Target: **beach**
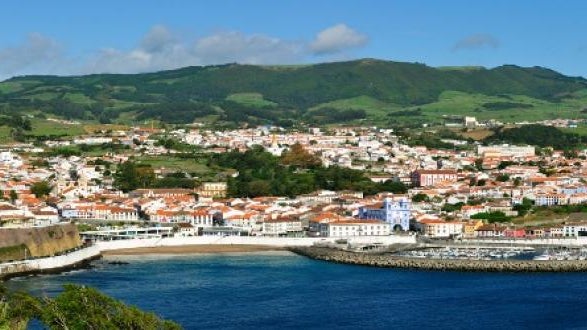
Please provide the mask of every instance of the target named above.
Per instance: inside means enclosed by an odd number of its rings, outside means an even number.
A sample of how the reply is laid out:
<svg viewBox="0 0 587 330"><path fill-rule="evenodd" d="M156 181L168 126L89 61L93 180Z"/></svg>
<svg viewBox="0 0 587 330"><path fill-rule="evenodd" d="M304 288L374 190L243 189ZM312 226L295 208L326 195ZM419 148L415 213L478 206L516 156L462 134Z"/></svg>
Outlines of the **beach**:
<svg viewBox="0 0 587 330"><path fill-rule="evenodd" d="M225 244L227 245L219 244L201 244L197 245L167 246L146 247L132 248L102 251L103 256L128 255L161 254L180 254L203 253L220 253L243 252L275 251L284 250L284 247L263 245L253 245L237 244L233 245Z"/></svg>

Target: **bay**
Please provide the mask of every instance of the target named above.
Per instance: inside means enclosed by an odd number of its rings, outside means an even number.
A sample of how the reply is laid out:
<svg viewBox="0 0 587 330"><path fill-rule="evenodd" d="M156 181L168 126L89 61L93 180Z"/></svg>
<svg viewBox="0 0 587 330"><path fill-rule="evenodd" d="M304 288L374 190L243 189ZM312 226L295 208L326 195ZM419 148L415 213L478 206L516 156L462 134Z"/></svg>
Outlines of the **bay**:
<svg viewBox="0 0 587 330"><path fill-rule="evenodd" d="M37 295L56 295L64 283L75 283L95 287L107 294L181 324L187 329L411 329L576 329L587 328L584 312L587 308L587 274L576 273L560 274L471 273L418 271L376 268L336 264L312 260L286 252L204 254L168 256L154 255L111 257L94 263L94 268L55 275L28 277L10 280L7 285L11 289L25 290ZM108 264L112 260L129 262L122 265Z"/></svg>

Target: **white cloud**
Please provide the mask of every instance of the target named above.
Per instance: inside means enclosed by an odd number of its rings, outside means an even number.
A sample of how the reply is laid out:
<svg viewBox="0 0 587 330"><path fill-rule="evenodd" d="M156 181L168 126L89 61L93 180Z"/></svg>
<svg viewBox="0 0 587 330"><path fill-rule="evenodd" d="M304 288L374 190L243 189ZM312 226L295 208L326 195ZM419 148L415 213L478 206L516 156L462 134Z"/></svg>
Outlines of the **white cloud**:
<svg viewBox="0 0 587 330"><path fill-rule="evenodd" d="M91 59L84 71L89 72L117 72L124 73L152 71L177 68L194 65L207 65L234 62L246 64L265 64L294 63L303 60L303 45L296 42L292 42L263 35L246 35L237 31L229 31L219 32L196 39L190 40L183 40L162 26L157 26L152 29L142 40L137 48L126 52L113 49L105 49Z"/></svg>
<svg viewBox="0 0 587 330"><path fill-rule="evenodd" d="M265 64L288 63L301 60L303 46L297 43L283 40L262 35L254 35L248 36L236 31L229 31L227 32L222 32L199 39L196 43L194 49L194 53L200 58L203 63L218 63L235 62L253 64Z"/></svg>
<svg viewBox="0 0 587 330"><path fill-rule="evenodd" d="M39 33L30 33L22 44L12 47L8 47L0 50L0 77L7 77L12 75L27 74L35 73L39 70L44 73L49 73L53 72L66 63L62 53L60 45L54 40Z"/></svg>
<svg viewBox="0 0 587 330"><path fill-rule="evenodd" d="M0 80L11 76L29 74L57 74L62 75L100 73L133 73L157 71L197 65L209 65L235 62L243 64L293 64L303 62L317 55L343 56L346 49L363 45L367 42L367 37L341 23L320 32L312 42L296 40L287 40L262 34L245 34L239 31L221 31L195 38L178 33L162 25L153 26L131 49L104 48L78 58L67 57L59 43L38 33L33 33L19 45L9 48L0 49Z"/></svg>
<svg viewBox="0 0 587 330"><path fill-rule="evenodd" d="M319 55L337 53L348 49L363 46L368 42L368 37L356 31L344 24L337 24L318 33L315 39L311 42L310 47L311 51Z"/></svg>

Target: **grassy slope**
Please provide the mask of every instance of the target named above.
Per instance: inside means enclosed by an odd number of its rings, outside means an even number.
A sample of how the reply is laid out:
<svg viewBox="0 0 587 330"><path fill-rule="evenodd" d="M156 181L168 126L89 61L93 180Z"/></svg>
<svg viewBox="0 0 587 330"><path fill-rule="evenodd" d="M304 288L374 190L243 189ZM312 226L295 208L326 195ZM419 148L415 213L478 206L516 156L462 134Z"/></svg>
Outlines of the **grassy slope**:
<svg viewBox="0 0 587 330"><path fill-rule="evenodd" d="M277 105L277 103L269 101L264 99L262 94L258 93L236 93L230 95L226 97L227 100L235 102L242 104L246 106L250 106L255 108L268 107L266 106L273 107Z"/></svg>

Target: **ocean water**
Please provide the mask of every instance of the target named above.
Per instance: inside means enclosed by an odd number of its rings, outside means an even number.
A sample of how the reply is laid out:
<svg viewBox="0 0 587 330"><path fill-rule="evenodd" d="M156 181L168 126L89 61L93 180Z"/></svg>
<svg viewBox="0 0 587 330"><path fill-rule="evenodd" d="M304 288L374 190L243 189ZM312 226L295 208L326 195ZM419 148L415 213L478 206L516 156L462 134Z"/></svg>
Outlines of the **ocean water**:
<svg viewBox="0 0 587 330"><path fill-rule="evenodd" d="M587 274L530 274L437 272L371 268L362 266L342 265L312 260L285 252L266 252L260 253L112 257L95 263L95 268L61 274L14 279L8 282L8 288L25 290L40 295L55 295L64 283L75 283L93 286L114 297L177 322L187 329L587 329ZM113 260L129 261L127 265L113 265L106 263Z"/></svg>

